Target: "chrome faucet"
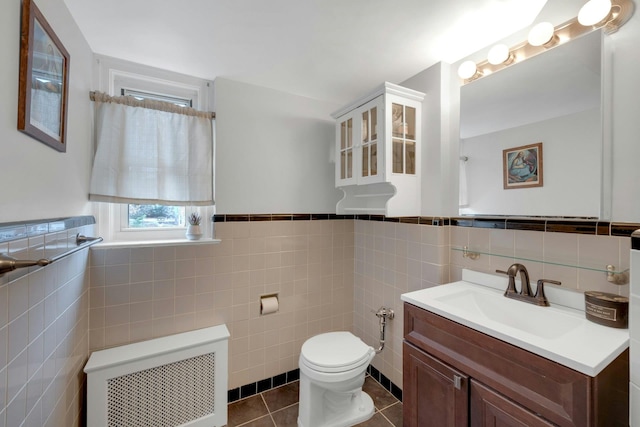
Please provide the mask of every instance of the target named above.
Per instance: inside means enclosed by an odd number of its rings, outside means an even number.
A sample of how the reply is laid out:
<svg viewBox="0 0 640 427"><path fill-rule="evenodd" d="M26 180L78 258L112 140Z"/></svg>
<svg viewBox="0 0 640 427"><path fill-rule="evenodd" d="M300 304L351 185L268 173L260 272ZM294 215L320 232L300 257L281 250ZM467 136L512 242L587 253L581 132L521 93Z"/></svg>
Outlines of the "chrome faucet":
<svg viewBox="0 0 640 427"><path fill-rule="evenodd" d="M557 285L561 285L561 282L547 279L541 279L537 281L537 288L534 295L531 290L529 275L525 266L518 263L514 263L509 267L507 271L497 270L495 271L509 276L509 280L507 288L504 294L505 297L522 301L541 306L548 306L550 305L544 293L544 283L549 283ZM520 292L516 288L515 277L520 273Z"/></svg>

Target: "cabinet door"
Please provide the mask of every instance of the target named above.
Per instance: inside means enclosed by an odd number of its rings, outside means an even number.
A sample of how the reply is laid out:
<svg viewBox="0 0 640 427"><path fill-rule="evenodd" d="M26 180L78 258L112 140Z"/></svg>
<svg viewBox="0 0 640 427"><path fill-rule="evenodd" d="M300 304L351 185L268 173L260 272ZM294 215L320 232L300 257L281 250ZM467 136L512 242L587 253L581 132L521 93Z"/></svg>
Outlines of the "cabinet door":
<svg viewBox="0 0 640 427"><path fill-rule="evenodd" d="M390 164L388 164L391 173L396 175L415 176L419 174L419 145L420 125L419 104L409 100L405 100L399 97L388 95L387 108L390 109L390 113L387 117L389 125L388 138L390 145Z"/></svg>
<svg viewBox="0 0 640 427"><path fill-rule="evenodd" d="M470 398L471 402L470 409L470 427L550 427L554 425L507 398L487 387L471 379L470 392Z"/></svg>
<svg viewBox="0 0 640 427"><path fill-rule="evenodd" d="M403 348L403 382L404 386L403 397L403 426L408 427L468 427L468 377L404 341Z"/></svg>
<svg viewBox="0 0 640 427"><path fill-rule="evenodd" d="M336 163L336 186L352 185L356 183L357 179L355 173L355 160L354 127L356 120L355 114L349 114L338 119L336 126L336 150L337 156Z"/></svg>
<svg viewBox="0 0 640 427"><path fill-rule="evenodd" d="M365 184L383 181L385 175L383 159L384 152L383 145L384 141L383 122L382 118L383 108L383 98L380 96L359 108L360 128L358 147L360 153L359 162L360 167L358 184Z"/></svg>

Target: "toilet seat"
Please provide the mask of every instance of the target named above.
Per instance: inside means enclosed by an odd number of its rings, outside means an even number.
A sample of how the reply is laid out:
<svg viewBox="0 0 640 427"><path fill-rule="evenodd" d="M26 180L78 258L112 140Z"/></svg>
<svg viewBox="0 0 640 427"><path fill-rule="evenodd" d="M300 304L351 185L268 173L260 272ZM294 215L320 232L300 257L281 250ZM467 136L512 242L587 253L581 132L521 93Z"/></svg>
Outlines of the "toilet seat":
<svg viewBox="0 0 640 427"><path fill-rule="evenodd" d="M372 357L375 352L373 348L365 344L361 339L346 331L332 332L317 335L307 340L302 346L300 361L309 368L319 372L332 373L346 372L354 369L365 363L369 363Z"/></svg>

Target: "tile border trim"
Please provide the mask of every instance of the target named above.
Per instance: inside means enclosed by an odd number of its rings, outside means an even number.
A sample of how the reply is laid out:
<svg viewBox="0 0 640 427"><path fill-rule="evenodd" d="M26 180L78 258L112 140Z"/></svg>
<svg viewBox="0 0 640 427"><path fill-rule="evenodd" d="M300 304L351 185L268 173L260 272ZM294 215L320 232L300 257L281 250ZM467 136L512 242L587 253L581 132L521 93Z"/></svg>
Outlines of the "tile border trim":
<svg viewBox="0 0 640 427"><path fill-rule="evenodd" d="M88 225L92 225L96 223L95 217L90 214L85 216L79 216L49 219L40 219L16 222L0 223L0 243L42 235L50 233L55 233Z"/></svg>
<svg viewBox="0 0 640 427"><path fill-rule="evenodd" d="M300 376L299 368L268 378L251 383L227 391L227 404L229 404L284 385L299 380ZM377 382L401 402L402 402L402 390L398 387L376 368L371 365L367 366L367 373Z"/></svg>
<svg viewBox="0 0 640 427"><path fill-rule="evenodd" d="M285 213L283 214L216 214L210 219L214 222L245 222L339 220L356 220L438 226L450 226L480 228L556 232L608 236L630 237L633 232L640 229L640 223L599 221L593 219L528 217L473 217L469 216L461 217L435 217L423 216L401 217L387 217L383 215L375 215L363 214L354 215L326 213ZM90 215L0 223L0 243L62 231L83 226L96 224L95 216Z"/></svg>
<svg viewBox="0 0 640 427"><path fill-rule="evenodd" d="M630 237L632 233L640 228L640 223L636 223L601 221L594 219L551 217L513 217L509 216L487 217L483 216L445 217L414 216L410 217L387 217L383 215L372 215L368 214L346 215L328 213L324 214L298 214L217 214L212 217L212 222L247 222L270 221L323 220L355 220L438 226L452 226L491 229L518 230L567 233L606 236Z"/></svg>
<svg viewBox="0 0 640 427"><path fill-rule="evenodd" d="M402 390L376 368L371 365L369 365L367 369L367 373L377 382L384 388L388 391L401 402L402 402L403 393Z"/></svg>
<svg viewBox="0 0 640 427"><path fill-rule="evenodd" d="M253 222L276 221L318 220L351 220L356 219L356 215L323 214L311 213L282 213L278 214L214 214L211 219L214 223L227 222Z"/></svg>
<svg viewBox="0 0 640 427"><path fill-rule="evenodd" d="M295 381L299 380L299 368L268 378L251 383L227 391L227 404L273 389Z"/></svg>

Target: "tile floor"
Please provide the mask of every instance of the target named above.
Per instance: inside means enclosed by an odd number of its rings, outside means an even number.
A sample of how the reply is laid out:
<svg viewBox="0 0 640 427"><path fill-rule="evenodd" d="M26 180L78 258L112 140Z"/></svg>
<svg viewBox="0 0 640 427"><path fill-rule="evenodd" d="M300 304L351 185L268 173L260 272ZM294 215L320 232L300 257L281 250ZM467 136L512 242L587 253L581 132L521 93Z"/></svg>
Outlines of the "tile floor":
<svg viewBox="0 0 640 427"><path fill-rule="evenodd" d="M295 381L284 385L229 404L228 409L228 427L297 427L299 382ZM388 427L393 426L402 427L402 403L395 397L369 376L367 376L363 388L373 399L376 410L374 415L370 420L357 425L363 427Z"/></svg>

